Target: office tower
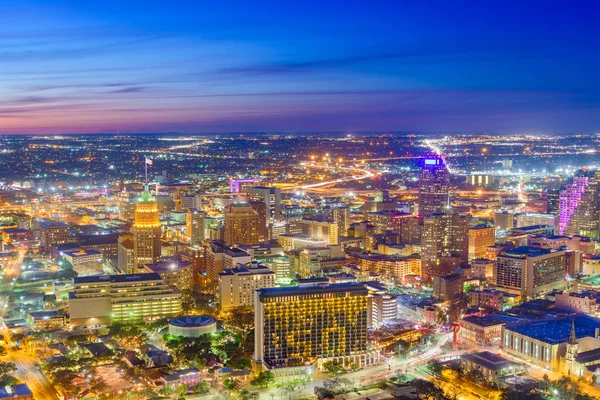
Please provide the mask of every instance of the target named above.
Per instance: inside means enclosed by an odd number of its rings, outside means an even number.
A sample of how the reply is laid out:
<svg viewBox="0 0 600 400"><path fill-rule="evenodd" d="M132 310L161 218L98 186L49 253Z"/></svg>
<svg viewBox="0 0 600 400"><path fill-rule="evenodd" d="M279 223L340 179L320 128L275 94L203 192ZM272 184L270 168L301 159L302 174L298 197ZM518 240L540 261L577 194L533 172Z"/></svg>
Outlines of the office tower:
<svg viewBox="0 0 600 400"><path fill-rule="evenodd" d="M225 223L224 240L229 243L234 244L254 244L259 243L259 234L260 216L251 206L246 203L236 203L231 205L225 213Z"/></svg>
<svg viewBox="0 0 600 400"><path fill-rule="evenodd" d="M468 259L470 260L478 258L485 258L487 247L495 245L495 228L484 224L481 224L468 229Z"/></svg>
<svg viewBox="0 0 600 400"><path fill-rule="evenodd" d="M51 246L56 245L63 244L68 242L68 225L62 222L56 221L47 221L39 223L40 229L40 247L44 249L49 249Z"/></svg>
<svg viewBox="0 0 600 400"><path fill-rule="evenodd" d="M337 207L332 210L333 221L338 224L338 232L339 236L347 236L348 230L350 223L350 217L349 208L344 206L345 207Z"/></svg>
<svg viewBox="0 0 600 400"><path fill-rule="evenodd" d="M497 289L533 298L556 289L560 289L566 287L566 267L565 250L556 250L525 246L502 252L497 259L495 276Z"/></svg>
<svg viewBox="0 0 600 400"><path fill-rule="evenodd" d="M109 275L80 277L74 278L74 292L69 299L69 307L71 326L85 326L104 325L113 322L120 322L131 323L177 315L181 313L181 293L165 283L158 273L144 273L140 274Z"/></svg>
<svg viewBox="0 0 600 400"><path fill-rule="evenodd" d="M302 233L308 235L310 238L318 240L324 240L328 244L333 245L338 244L339 238L338 224L336 223L318 218L310 219L306 218L301 221L302 229Z"/></svg>
<svg viewBox="0 0 600 400"><path fill-rule="evenodd" d="M510 212L506 211L500 212L494 212L493 215L495 228L499 230L510 230L514 228L515 213Z"/></svg>
<svg viewBox="0 0 600 400"><path fill-rule="evenodd" d="M460 273L452 273L433 277L433 293L434 297L443 301L453 302L461 299L463 293L465 277Z"/></svg>
<svg viewBox="0 0 600 400"><path fill-rule="evenodd" d="M560 193L559 220L558 231L560 235L569 235L567 236L579 235L586 236L594 239L598 239L598 227L600 223L600 172L596 172L593 177L579 176L574 177L572 183L567 185L565 189Z"/></svg>
<svg viewBox="0 0 600 400"><path fill-rule="evenodd" d="M234 268L225 270L219 273L219 304L222 309L244 306L254 306L254 291L266 288L271 288L275 286L275 273L268 267L255 261L243 265L239 264Z"/></svg>
<svg viewBox="0 0 600 400"><path fill-rule="evenodd" d="M423 224L422 249L421 253L423 277L428 280L435 276L443 275L452 272L456 267L468 260L468 215L459 214L451 211L452 212L434 214L423 219Z"/></svg>
<svg viewBox="0 0 600 400"><path fill-rule="evenodd" d="M156 199L152 196L148 190L145 190L137 201L133 228L134 246L134 262L136 267L156 262L159 258L161 254L161 228L158 207Z"/></svg>
<svg viewBox="0 0 600 400"><path fill-rule="evenodd" d="M134 247L134 243L133 234L127 233L120 236L118 240L118 248L117 253L119 270L123 273L127 274L131 274L135 272L135 266Z"/></svg>
<svg viewBox="0 0 600 400"><path fill-rule="evenodd" d="M267 208L265 203L260 201L250 201L249 203L253 210L257 212L259 217L258 234L258 242L264 242L270 240L272 237L271 229L272 231L273 224L268 222L267 217Z"/></svg>
<svg viewBox="0 0 600 400"><path fill-rule="evenodd" d="M273 223L275 219L280 217L281 211L281 193L279 188L258 186L256 187L247 187L245 190L248 197L249 201L256 201L264 203L266 208L266 217L267 223Z"/></svg>
<svg viewBox="0 0 600 400"><path fill-rule="evenodd" d="M205 238L204 229L204 213L194 208L189 208L186 214L186 233L190 240L190 245L195 246L199 246L203 243Z"/></svg>
<svg viewBox="0 0 600 400"><path fill-rule="evenodd" d="M122 192L119 195L119 219L126 221L130 221L134 219L135 208L137 203L135 202L136 198L135 194L129 192L124 188Z"/></svg>
<svg viewBox="0 0 600 400"><path fill-rule="evenodd" d="M554 215L558 215L559 214L560 206L560 189L556 188L552 188L554 189L549 189L547 192L547 212Z"/></svg>
<svg viewBox="0 0 600 400"><path fill-rule="evenodd" d="M309 283L302 283L296 287L274 288L262 289L255 292L255 362L259 365L264 364L269 368L287 367L296 365L297 360L302 360L303 364L309 365L316 361L320 369L327 360L337 360L346 365L365 366L379 361L379 353L367 351L368 289L363 283L348 283L324 285L317 285Z"/></svg>
<svg viewBox="0 0 600 400"><path fill-rule="evenodd" d="M439 157L424 158L418 184L418 211L420 215L426 217L436 213L444 212L449 205L449 173L443 159Z"/></svg>
<svg viewBox="0 0 600 400"><path fill-rule="evenodd" d="M422 236L422 219L417 217L409 218L405 223L401 225L401 243L406 244L421 244Z"/></svg>

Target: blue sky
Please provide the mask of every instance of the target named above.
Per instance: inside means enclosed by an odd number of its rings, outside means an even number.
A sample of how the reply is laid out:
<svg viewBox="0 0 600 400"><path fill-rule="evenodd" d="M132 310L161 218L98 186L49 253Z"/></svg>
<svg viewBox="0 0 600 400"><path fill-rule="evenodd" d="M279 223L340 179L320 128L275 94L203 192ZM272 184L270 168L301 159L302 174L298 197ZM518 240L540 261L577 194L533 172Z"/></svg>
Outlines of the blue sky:
<svg viewBox="0 0 600 400"><path fill-rule="evenodd" d="M600 132L600 5L593 2L568 2L396 1L211 2L205 1L0 1L0 133L42 133L129 132L348 131Z"/></svg>

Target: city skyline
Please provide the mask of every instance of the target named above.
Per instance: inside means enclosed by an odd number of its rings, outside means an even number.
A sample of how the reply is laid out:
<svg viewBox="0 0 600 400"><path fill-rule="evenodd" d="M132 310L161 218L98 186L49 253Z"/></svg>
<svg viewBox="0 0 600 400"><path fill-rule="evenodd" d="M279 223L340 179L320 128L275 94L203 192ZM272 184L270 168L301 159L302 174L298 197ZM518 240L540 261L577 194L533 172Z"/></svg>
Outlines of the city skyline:
<svg viewBox="0 0 600 400"><path fill-rule="evenodd" d="M598 34L596 6L567 7L540 2L491 4L434 2L426 5L379 2L285 4L267 1L251 5L240 2L229 4L106 2L91 5L77 2L53 4L32 0L15 4L0 1L0 11L6 18L0 29L1 64L0 69L0 134L135 133L171 132L192 133L230 132L425 131L462 132L566 132L597 131L600 126L599 99L595 94L600 86L594 67L600 60L594 38Z"/></svg>

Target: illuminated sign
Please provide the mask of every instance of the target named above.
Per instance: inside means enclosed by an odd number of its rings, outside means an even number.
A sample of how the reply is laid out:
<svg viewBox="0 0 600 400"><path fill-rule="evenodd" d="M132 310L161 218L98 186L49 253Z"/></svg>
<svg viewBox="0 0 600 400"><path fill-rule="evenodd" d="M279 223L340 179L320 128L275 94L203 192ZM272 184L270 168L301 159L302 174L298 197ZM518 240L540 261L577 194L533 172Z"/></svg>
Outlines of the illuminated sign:
<svg viewBox="0 0 600 400"><path fill-rule="evenodd" d="M426 159L425 161L425 165L435 165L439 164L439 159Z"/></svg>

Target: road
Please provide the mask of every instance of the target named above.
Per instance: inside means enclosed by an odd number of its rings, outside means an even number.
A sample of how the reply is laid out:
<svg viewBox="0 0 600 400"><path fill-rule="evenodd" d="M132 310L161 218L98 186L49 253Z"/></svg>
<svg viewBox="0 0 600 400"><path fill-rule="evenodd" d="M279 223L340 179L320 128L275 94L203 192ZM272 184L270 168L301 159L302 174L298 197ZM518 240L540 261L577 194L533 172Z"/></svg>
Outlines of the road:
<svg viewBox="0 0 600 400"><path fill-rule="evenodd" d="M17 366L18 369L14 375L21 381L27 384L36 400L59 400L59 397L51 384L45 376L34 364L35 360L31 355L22 350L17 351L10 349L5 357L2 357L2 361L9 362L14 362Z"/></svg>

